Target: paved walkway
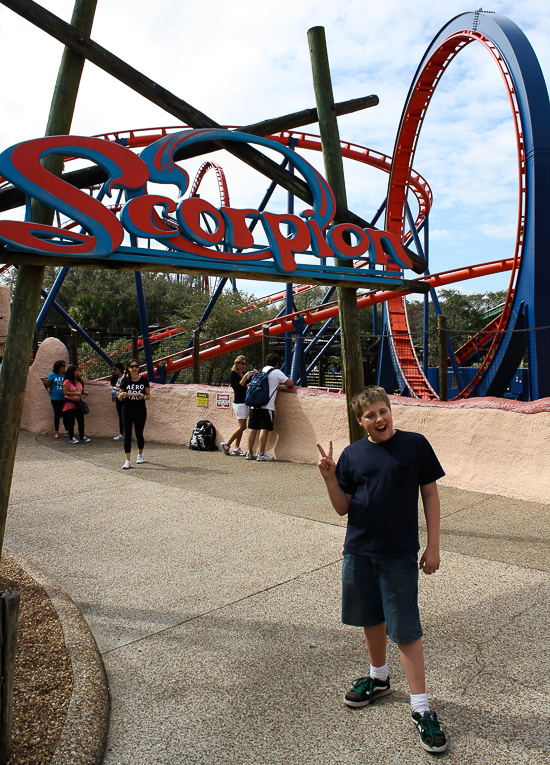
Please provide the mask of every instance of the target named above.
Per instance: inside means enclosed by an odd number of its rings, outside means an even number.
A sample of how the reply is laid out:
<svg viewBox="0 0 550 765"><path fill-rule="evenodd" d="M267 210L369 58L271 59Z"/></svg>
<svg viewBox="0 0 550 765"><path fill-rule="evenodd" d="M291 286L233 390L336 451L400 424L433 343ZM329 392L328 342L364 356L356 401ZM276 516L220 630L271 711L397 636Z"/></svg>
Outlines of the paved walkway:
<svg viewBox="0 0 550 765"><path fill-rule="evenodd" d="M103 438L72 446L63 439L21 433L5 541L6 548L34 562L66 590L85 614L102 654L110 684L111 714L105 764L152 765L280 765L362 765L427 763L434 759L420 748L411 724L406 683L393 646L389 654L393 693L371 708L350 711L340 700L351 679L367 672L361 631L339 624L341 554L344 524L330 508L315 466L284 463L258 464L216 453L196 453L182 447L153 444L146 447L147 464L123 472L121 445ZM433 577L420 576L429 694L451 740L448 752L440 758L453 764L550 763L549 696L550 507L443 487L443 568Z"/></svg>

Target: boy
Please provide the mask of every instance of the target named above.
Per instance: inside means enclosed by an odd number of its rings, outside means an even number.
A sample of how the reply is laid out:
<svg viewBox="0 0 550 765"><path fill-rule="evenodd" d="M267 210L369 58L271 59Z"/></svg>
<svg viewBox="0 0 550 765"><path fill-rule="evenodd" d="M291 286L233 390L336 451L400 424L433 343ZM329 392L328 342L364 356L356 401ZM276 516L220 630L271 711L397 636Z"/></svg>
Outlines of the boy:
<svg viewBox="0 0 550 765"><path fill-rule="evenodd" d="M347 447L336 465L332 458L332 441L327 455L318 443L321 458L318 465L325 482L330 501L340 516L348 515L342 574L342 621L346 624L363 627L371 666L369 676L355 680L343 700L350 707L362 707L391 692L386 659L386 636L396 643L411 695L412 720L419 733L422 746L429 752L438 753L446 750L447 742L434 712L430 710L426 694L422 636L418 607L418 569L429 575L439 568L440 507L436 481L445 474L430 444L422 435L394 429L390 401L384 389L372 386L359 391L352 400L352 408L367 437ZM418 491L420 487L429 541L418 563Z"/></svg>

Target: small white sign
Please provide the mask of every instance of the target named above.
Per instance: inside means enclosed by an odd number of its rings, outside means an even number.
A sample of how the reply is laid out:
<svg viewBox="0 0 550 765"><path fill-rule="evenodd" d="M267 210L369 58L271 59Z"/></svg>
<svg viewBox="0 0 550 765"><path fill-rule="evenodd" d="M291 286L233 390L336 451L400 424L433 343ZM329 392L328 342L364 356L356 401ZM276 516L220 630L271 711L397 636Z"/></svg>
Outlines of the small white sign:
<svg viewBox="0 0 550 765"><path fill-rule="evenodd" d="M216 408L230 409L230 393L216 393Z"/></svg>

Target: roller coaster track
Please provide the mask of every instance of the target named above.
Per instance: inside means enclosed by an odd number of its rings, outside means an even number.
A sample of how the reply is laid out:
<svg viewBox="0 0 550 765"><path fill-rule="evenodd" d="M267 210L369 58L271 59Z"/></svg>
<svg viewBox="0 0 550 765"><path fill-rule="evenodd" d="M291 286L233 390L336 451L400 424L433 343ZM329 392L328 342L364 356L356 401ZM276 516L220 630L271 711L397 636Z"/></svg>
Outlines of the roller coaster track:
<svg viewBox="0 0 550 765"><path fill-rule="evenodd" d="M441 287L461 281L513 270L514 260L510 258L447 271L432 275L420 277L419 281L427 281L431 288ZM200 344L199 359L201 363L223 354L235 352L241 348L261 341L263 322L217 339ZM313 324L335 317L338 313L338 305L334 303L323 307L306 309L279 317L270 323L269 336L277 336L294 330L293 320L299 316L303 317L306 325ZM177 353L155 360L155 365L165 364L168 375L190 367L193 363L192 349L188 349L183 354ZM391 291L371 292L357 300L359 309L385 302L395 293ZM404 297L406 293L397 293Z"/></svg>
<svg viewBox="0 0 550 765"><path fill-rule="evenodd" d="M458 364L465 365L472 362L478 357L479 353L485 350L487 346L491 344L495 337L495 333L498 331L501 319L501 314L491 321L481 330L455 351L455 356Z"/></svg>
<svg viewBox="0 0 550 765"><path fill-rule="evenodd" d="M198 189L205 175L209 170L213 170L215 172L218 184L219 193L222 206L230 206L230 201L228 189L224 171L220 165L212 161L207 161L202 164L197 173L191 188L189 195L191 197L197 196Z"/></svg>
<svg viewBox="0 0 550 765"><path fill-rule="evenodd" d="M492 342L481 367L472 381L459 393L460 397L505 389L504 378L507 373L496 354L504 346L502 357L510 351L510 362L515 352L509 345L511 333L503 331L514 329L520 315L535 328L539 316L539 326L547 326L547 310L535 296L541 289L542 279L536 279L535 272L546 276L548 271L540 255L550 237L547 211L548 191L548 125L550 121L550 105L540 66L527 39L515 24L501 15L478 11L454 17L436 36L422 59L408 94L397 135L392 159L366 149L342 142L342 154L390 172L385 228L406 242L405 227L408 191L412 191L418 200L419 212L414 225L418 228L431 205L431 195L425 183L413 170L412 165L422 125L434 91L451 62L469 43L478 42L487 49L500 70L511 105L517 145L519 192L515 256L496 265L496 270L511 270L511 276L505 304ZM392 293L383 298L388 301L387 325L394 351L394 366L402 391L421 398L432 398L436 395L421 370L410 337L404 300ZM273 136L273 140L287 141L290 137L298 138L298 148L319 150L319 138L294 131ZM534 398L549 388L548 381L535 370L532 394ZM429 277L430 285L437 286L437 280ZM535 261L535 250L540 254ZM463 273L472 273L471 267ZM539 191L535 201L535 188ZM524 313L528 304L529 314Z"/></svg>
<svg viewBox="0 0 550 765"><path fill-rule="evenodd" d="M127 130L105 133L94 136L106 140L119 143L133 149L144 147L165 136L186 129L186 125L146 128L142 130ZM341 149L343 157L366 164L390 174L392 166L392 157L366 147L349 142L341 141ZM418 203L419 210L415 223L418 227L430 211L433 201L433 195L428 182L419 174L411 168L409 186ZM287 146L292 138L297 148L322 152L320 136L299 131L283 131L265 137ZM238 130L239 126L224 126L228 129ZM217 163L209 163L215 166Z"/></svg>
<svg viewBox="0 0 550 765"><path fill-rule="evenodd" d="M510 281L504 308L498 320L489 350L480 369L472 381L460 392L459 397L465 397L473 393L495 359L503 334L498 331L506 328L511 314L524 246L524 235L527 224L527 190L525 133L531 119L527 94L518 88L527 65L521 61L530 63L524 50L516 57L515 52L524 46L513 24L502 17L478 12L457 17L444 27L428 49L417 71L406 101L395 144L394 159L390 179L385 227L401 239L404 235L407 193L409 187L413 160L421 129L432 96L441 78L451 62L470 43L479 42L490 52L502 75L511 106L516 136L519 183L519 199L516 244ZM435 393L422 372L410 339L405 303L401 298L388 299L387 321L398 362L397 372L401 384L411 395L421 398L436 398ZM537 86L536 73L531 78ZM506 56L503 52L503 48L510 49Z"/></svg>
<svg viewBox="0 0 550 765"><path fill-rule="evenodd" d="M399 298L394 294L385 298L389 309L391 335L394 351L394 361L411 394L423 398L438 398L423 374L411 340L404 298ZM393 162L391 157L363 146L341 140L342 155L346 158L363 163L392 175ZM138 148L174 131L181 130L182 126L150 128L143 131L126 131L104 134L99 137L124 143L132 148ZM411 168L409 172L408 188L413 193L418 205L418 212L414 224L417 229L421 226L433 203L433 195L427 181ZM319 136L301 131L284 131L268 137L287 146L292 138L295 147L304 150L321 151L321 142ZM496 323L496 330L504 325L510 309L512 290L511 288L502 314ZM170 357L167 361L167 372L171 373L187 367L189 363L175 362ZM209 167L205 162L198 173L190 194L196 193L199 184ZM276 293L253 303L257 305L280 301L286 293ZM510 260L494 263L492 273L509 269ZM397 233L406 242L410 241L412 235L402 225ZM499 336L494 333L484 335L484 346L489 336L497 348ZM519 263L519 236L516 251L516 259L511 268L514 274ZM449 272L453 274L471 274L475 271L470 268ZM430 283L439 287L440 275L435 275ZM295 292L307 290L308 286L300 285L294 288ZM218 354L228 341L221 338ZM454 50L443 69L459 50ZM246 344L256 341L248 334ZM429 94L428 103L435 88L434 84ZM273 334L280 334L276 329L281 326L279 321ZM223 192L218 174L220 196ZM238 347L231 341L232 349ZM452 279L444 283L454 283ZM505 268L500 267L502 263L506 264ZM473 278L468 275L463 278ZM249 307L243 307L242 312Z"/></svg>
<svg viewBox="0 0 550 765"><path fill-rule="evenodd" d="M222 167L214 161L206 161L200 167L196 175L190 190L189 197L194 197L198 196L198 190L204 177L209 170L213 170L216 176L221 205L230 207L230 200L226 178ZM206 291L210 294L209 277L205 275L204 282ZM216 277L214 284L214 289L217 287L220 277ZM209 225L205 215L204 217L206 226Z"/></svg>
<svg viewBox="0 0 550 765"><path fill-rule="evenodd" d="M492 324L479 333L477 340L489 348L484 361L473 380L458 395L462 397L502 387L506 370L500 368L496 353L510 341L505 338L515 326L524 305L529 305L530 316L544 315L545 311L535 310L535 243L540 251L545 232L550 233L550 224L544 224L548 192L539 193L535 203L534 192L547 176L547 133L550 122L550 106L540 67L526 37L511 21L500 15L479 11L459 16L449 22L436 36L421 61L408 94L396 139L393 157L347 142L341 142L342 155L389 173L385 228L407 244L413 232L406 227L407 199L410 190L419 205L416 220L410 225L418 229L423 224L432 204L432 193L426 181L413 170L412 165L422 125L434 92L448 66L467 45L477 41L487 49L500 70L511 105L517 143L519 194L516 245L513 258L422 277L433 288L484 275L506 271L512 272L502 315ZM387 329L393 349L394 366L401 390L419 398L436 398L435 394L422 371L411 342L403 293L377 292L358 298L359 307L387 302ZM201 350L200 357L202 361L258 341L261 335L261 327L251 327L213 342ZM185 127L180 125L169 128L153 128L104 134L100 136L135 149ZM337 305L328 305L277 318L271 323L270 334L276 335L293 330L293 320L299 313L308 325L335 316L338 310ZM288 131L269 136L274 141L288 144L291 138L298 149L321 151L320 137L299 131ZM179 353L165 359L168 373L191 365L191 355ZM548 389L547 383L539 376L533 390L535 399L539 389ZM459 359L467 360L469 350L459 349ZM539 255L537 273L546 274ZM280 298L277 292L263 301L274 302Z"/></svg>

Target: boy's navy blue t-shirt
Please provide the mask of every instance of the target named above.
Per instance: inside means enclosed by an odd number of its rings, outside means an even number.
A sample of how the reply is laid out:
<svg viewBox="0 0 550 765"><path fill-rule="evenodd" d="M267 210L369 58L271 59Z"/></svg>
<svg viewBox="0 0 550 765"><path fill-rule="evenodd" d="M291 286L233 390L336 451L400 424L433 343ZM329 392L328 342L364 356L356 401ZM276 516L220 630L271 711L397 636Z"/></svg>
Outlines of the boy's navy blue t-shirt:
<svg viewBox="0 0 550 765"><path fill-rule="evenodd" d="M436 481L445 474L428 440L422 434L397 430L392 438L383 443L371 443L367 437L345 448L337 463L336 476L341 489L352 497L348 513L348 521L344 550L353 554L383 557L400 557L417 553L419 549L418 520L418 501L419 487Z"/></svg>

